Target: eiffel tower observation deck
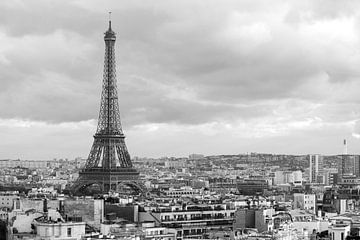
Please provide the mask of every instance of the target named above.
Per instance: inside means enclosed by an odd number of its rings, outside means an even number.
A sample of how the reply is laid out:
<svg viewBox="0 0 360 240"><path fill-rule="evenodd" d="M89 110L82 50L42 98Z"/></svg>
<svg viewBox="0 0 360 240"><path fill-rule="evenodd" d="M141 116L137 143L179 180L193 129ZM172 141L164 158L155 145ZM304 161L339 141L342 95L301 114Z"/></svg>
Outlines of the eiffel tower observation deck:
<svg viewBox="0 0 360 240"><path fill-rule="evenodd" d="M83 194L92 192L107 193L110 191L123 192L143 192L144 188L142 183L139 178L139 172L133 166L125 142L125 136L122 129L120 116L116 78L115 49L116 34L111 27L111 20L109 20L109 27L104 36L105 46L105 53L104 70L99 118L96 132L94 136L94 141L84 168L79 173L79 177L71 187L70 190L73 194Z"/></svg>

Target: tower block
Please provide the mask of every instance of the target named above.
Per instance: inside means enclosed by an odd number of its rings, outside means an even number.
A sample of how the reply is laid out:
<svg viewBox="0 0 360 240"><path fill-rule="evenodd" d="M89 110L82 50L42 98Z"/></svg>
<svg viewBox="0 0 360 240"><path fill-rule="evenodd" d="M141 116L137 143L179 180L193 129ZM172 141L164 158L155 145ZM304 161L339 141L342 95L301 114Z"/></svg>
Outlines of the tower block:
<svg viewBox="0 0 360 240"><path fill-rule="evenodd" d="M111 20L110 20L108 29L105 33L104 39L105 43L105 54L104 69L100 109L98 123L96 132L94 136L94 141L84 168L79 173L79 177L71 187L70 190L73 194L78 194L86 192L90 188L96 187L99 192L106 193L113 191L121 191L125 189L135 192L143 192L144 188L139 176L139 172L133 166L125 142L125 136L122 129L120 117L116 78L115 49L116 34L111 28Z"/></svg>

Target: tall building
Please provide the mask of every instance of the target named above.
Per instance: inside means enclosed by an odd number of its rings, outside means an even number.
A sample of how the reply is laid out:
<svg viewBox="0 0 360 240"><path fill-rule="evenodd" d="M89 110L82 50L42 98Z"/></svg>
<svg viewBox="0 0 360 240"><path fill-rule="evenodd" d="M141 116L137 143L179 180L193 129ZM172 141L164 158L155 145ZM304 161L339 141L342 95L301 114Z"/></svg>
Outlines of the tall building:
<svg viewBox="0 0 360 240"><path fill-rule="evenodd" d="M144 190L144 187L139 179L139 172L133 166L125 142L125 136L123 132L121 124L116 80L115 51L115 44L116 36L111 27L111 21L109 21L109 27L104 36L105 46L105 55L103 81L99 116L97 130L94 136L94 141L89 155L86 161L85 167L79 173L79 177L70 189L75 195L89 190L89 186L96 186L96 190L105 193L112 191L133 191L140 192Z"/></svg>
<svg viewBox="0 0 360 240"><path fill-rule="evenodd" d="M309 155L309 161L310 165L309 170L309 177L310 183L324 183L323 168L323 156L319 155L320 154L317 154L313 155Z"/></svg>
<svg viewBox="0 0 360 240"><path fill-rule="evenodd" d="M354 174L358 177L360 177L360 157L359 155L355 155L354 158Z"/></svg>
<svg viewBox="0 0 360 240"><path fill-rule="evenodd" d="M338 173L340 178L345 175L353 175L360 176L360 160L358 155L341 155L339 156L338 167Z"/></svg>

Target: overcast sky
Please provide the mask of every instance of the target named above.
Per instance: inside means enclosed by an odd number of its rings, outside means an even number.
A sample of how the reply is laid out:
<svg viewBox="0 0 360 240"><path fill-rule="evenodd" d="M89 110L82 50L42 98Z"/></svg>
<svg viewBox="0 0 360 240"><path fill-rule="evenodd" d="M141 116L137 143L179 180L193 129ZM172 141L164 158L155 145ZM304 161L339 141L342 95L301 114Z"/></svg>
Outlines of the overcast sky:
<svg viewBox="0 0 360 240"><path fill-rule="evenodd" d="M0 8L0 158L41 159L87 157L92 143L98 117L103 69L104 47L103 34L107 29L108 11L112 11L112 27L117 34L116 49L118 88L122 122L130 155L151 157L170 156L186 156L191 153L214 154L233 154L251 152L298 154L316 153L325 154L339 154L343 152L342 140L348 139L350 153L360 153L360 1L302 0L285 1L253 0L230 1L192 0L185 1L157 0L138 1L44 0L1 0Z"/></svg>

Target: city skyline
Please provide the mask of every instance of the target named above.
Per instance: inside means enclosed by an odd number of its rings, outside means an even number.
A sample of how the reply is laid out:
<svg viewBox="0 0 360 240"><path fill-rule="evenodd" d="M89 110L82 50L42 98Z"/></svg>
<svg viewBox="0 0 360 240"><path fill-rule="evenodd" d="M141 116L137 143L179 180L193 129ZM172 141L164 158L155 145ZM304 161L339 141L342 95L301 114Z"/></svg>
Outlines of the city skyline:
<svg viewBox="0 0 360 240"><path fill-rule="evenodd" d="M61 1L49 3L45 1L3 1L0 6L3 13L0 19L0 62L2 87L0 91L0 158L47 159L57 157L87 157L96 125L101 89L103 61L103 33L107 25L107 12L112 11L113 28L117 34L116 54L120 112L130 156L185 156L195 152L207 155L258 152L297 154L317 153L324 154L342 154L343 140L347 138L349 153L360 153L360 103L357 91L360 87L358 67L360 63L359 20L360 4L350 0L346 5L336 1L301 1L276 1L270 7L263 1L225 1L221 3L214 1L149 1L145 3L140 1L111 1L101 5L94 1Z"/></svg>

